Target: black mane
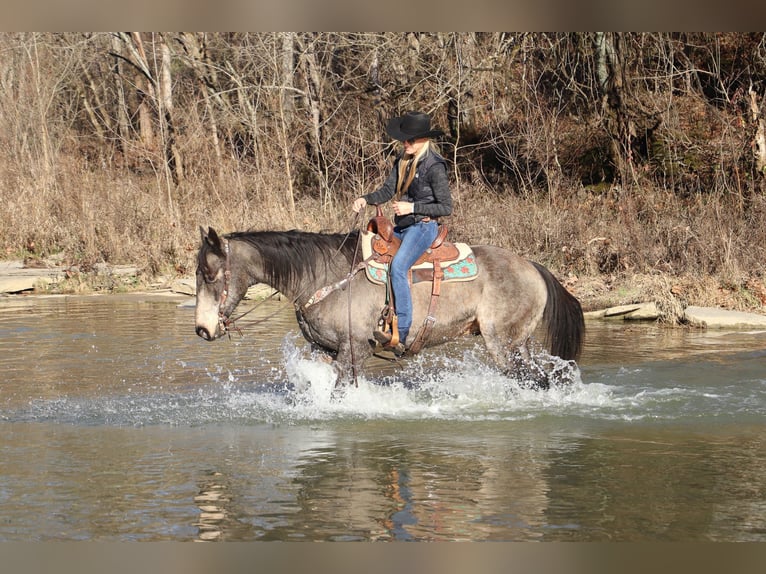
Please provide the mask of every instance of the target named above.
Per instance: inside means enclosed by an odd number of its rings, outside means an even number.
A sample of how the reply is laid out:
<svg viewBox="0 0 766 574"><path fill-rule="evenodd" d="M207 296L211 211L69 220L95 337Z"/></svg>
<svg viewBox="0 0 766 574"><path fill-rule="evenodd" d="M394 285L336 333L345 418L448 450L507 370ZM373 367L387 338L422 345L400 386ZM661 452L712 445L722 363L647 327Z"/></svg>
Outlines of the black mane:
<svg viewBox="0 0 766 574"><path fill-rule="evenodd" d="M351 271L355 254L358 250L357 260L361 254L361 248L357 249L359 231L347 233L316 233L291 230L289 231L259 231L235 232L225 235L230 240L244 241L256 249L262 258L265 276L272 287L281 291L296 289L307 276L314 280L330 281Z"/></svg>

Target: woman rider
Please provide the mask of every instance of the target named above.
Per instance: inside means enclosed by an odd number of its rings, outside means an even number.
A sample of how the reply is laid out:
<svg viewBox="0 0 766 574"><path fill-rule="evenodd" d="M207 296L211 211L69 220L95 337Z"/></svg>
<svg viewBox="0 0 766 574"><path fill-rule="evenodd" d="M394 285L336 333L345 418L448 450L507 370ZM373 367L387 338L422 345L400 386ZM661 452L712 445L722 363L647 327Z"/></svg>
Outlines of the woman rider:
<svg viewBox="0 0 766 574"><path fill-rule="evenodd" d="M368 205L378 205L393 199L394 223L394 233L402 242L390 265L391 281L398 321L399 343L391 348L391 337L377 330L374 337L398 355L404 354L412 321L412 301L408 277L409 269L430 246L437 237L439 217L451 215L452 203L445 159L438 152L431 138L443 135L441 130L431 128L431 117L425 113L414 111L389 120L386 129L389 136L403 143L403 153L398 156L391 172L382 186L378 190L355 199L352 206L357 213Z"/></svg>

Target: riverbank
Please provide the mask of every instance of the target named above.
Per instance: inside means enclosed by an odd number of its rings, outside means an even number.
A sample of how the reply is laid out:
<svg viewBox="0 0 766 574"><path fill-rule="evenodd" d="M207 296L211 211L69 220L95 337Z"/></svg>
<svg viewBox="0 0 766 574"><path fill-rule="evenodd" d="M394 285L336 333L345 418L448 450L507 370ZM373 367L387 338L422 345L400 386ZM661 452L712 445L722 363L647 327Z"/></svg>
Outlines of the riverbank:
<svg viewBox="0 0 766 574"><path fill-rule="evenodd" d="M609 276L579 277L571 275L559 278L569 291L579 299L588 320L613 319L653 321L669 325L680 324L713 328L766 327L766 286L754 281L747 290L727 288L708 278L634 274L622 277ZM0 261L0 296L23 296L45 294L61 294L166 292L193 298L195 290L194 278L187 276L166 276L147 277L136 267L128 265L98 265L86 271L74 266L65 266L54 260L26 262L20 260ZM270 294L270 289L257 286L248 293L252 299Z"/></svg>

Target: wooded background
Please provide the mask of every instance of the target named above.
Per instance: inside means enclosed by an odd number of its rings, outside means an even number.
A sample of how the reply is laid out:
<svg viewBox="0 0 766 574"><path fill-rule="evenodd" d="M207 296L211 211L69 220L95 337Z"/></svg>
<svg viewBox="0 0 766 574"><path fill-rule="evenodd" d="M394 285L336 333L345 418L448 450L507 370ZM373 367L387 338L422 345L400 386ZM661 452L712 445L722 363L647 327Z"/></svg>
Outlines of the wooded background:
<svg viewBox="0 0 766 574"><path fill-rule="evenodd" d="M455 212L448 222L454 239L503 245L550 266L558 275L647 273L711 275L735 289L763 279L766 250L764 183L766 170L766 33L159 33L0 33L0 200L0 241L6 257L60 257L85 267L100 262L135 262L151 275L171 269L180 274L192 272L201 224L222 230L295 228L343 232L358 224L349 208L352 199L381 185L398 150L383 129L388 118L414 109L428 112L447 135L437 141L450 166Z"/></svg>

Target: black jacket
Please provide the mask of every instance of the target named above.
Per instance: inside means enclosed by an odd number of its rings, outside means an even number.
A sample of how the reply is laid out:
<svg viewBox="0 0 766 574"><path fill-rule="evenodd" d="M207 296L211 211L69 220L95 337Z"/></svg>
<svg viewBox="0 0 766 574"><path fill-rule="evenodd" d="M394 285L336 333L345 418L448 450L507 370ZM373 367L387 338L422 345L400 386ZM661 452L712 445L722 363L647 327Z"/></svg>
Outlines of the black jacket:
<svg viewBox="0 0 766 574"><path fill-rule="evenodd" d="M394 221L395 225L404 228L427 217L434 219L452 214L452 202L447 173L446 160L434 151L430 150L419 160L416 170L416 175L409 187L403 191L400 201L408 201L414 203L414 209L413 214L395 217ZM375 205L381 204L392 199L396 192L399 165L402 158L401 154L397 159L391 172L381 188L364 196L368 204Z"/></svg>

